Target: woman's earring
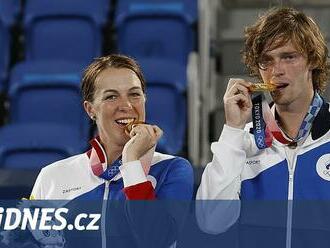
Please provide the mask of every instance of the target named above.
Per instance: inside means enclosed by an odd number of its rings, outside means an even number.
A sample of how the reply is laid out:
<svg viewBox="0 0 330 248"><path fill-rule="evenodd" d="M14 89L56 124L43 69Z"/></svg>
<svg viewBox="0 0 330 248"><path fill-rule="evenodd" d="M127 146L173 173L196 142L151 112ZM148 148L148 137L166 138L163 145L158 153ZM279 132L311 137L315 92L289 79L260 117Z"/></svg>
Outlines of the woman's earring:
<svg viewBox="0 0 330 248"><path fill-rule="evenodd" d="M92 116L90 117L94 125L95 123L96 125L96 116Z"/></svg>

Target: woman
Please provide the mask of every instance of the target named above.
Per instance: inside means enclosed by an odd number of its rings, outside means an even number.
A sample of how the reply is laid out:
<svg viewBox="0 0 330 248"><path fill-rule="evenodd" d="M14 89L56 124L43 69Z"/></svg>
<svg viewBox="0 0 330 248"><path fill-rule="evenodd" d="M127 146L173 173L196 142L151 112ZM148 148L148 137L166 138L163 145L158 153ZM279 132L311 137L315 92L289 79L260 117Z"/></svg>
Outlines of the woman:
<svg viewBox="0 0 330 248"><path fill-rule="evenodd" d="M156 144L162 134L162 130L157 125L142 124L145 120L145 80L139 67L133 59L122 55L112 55L98 58L85 70L82 81L82 91L85 111L96 124L99 136L91 140L91 149L87 152L56 162L42 169L34 186L31 197L38 199L83 200L81 199L130 200L149 200L154 199L191 200L193 191L193 178L192 169L188 161L182 158L154 152ZM162 238L153 237L154 242L150 238L150 231L140 226L141 211L131 211L128 207L123 215L128 218L129 226L139 233L139 241L133 240L124 242L127 247L132 247L131 243L143 245L148 244L162 247L161 240L164 239L164 245L168 243L162 230ZM165 212L157 214L155 219L150 212L147 219L156 220L165 228L175 229L178 223ZM108 213L102 212L102 227L105 222ZM111 239L111 233L107 237L113 245L118 241L122 245L121 241ZM102 239L103 245L106 240L103 234ZM126 222L122 218L120 222ZM174 241L173 236L169 240ZM102 204L107 204L104 200Z"/></svg>

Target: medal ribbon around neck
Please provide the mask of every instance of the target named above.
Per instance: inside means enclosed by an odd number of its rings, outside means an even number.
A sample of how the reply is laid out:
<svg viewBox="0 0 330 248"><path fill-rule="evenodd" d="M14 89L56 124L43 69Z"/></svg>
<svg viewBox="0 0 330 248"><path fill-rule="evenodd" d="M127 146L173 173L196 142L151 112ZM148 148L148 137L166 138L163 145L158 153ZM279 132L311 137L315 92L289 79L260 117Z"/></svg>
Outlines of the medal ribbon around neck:
<svg viewBox="0 0 330 248"><path fill-rule="evenodd" d="M304 138L309 131L312 125L313 120L317 115L323 103L322 99L317 92L315 93L311 104L308 111L305 116L303 121L300 127L297 137L292 140L289 139L284 136L276 121L274 116L271 111L268 103L263 93L259 93L257 94L253 94L252 98L253 108L252 106L253 129L256 144L259 149L264 149L271 146L273 138L284 144L288 144L292 142L297 142Z"/></svg>

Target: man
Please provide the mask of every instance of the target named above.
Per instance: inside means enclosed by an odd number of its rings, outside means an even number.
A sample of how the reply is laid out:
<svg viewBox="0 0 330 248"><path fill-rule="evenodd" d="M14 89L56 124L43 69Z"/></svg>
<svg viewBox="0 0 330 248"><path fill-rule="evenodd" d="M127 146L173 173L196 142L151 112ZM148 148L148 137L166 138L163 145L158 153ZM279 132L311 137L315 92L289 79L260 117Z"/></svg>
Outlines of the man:
<svg viewBox="0 0 330 248"><path fill-rule="evenodd" d="M205 201L197 203L197 219L201 228L207 232L218 233L225 231L237 221L243 206L244 200L285 200L284 217L284 236L272 230L272 242L268 239L268 247L273 243L278 247L291 247L299 244L293 238L292 225L298 223L294 220L292 200L311 200L330 199L330 175L329 171L330 151L330 121L329 104L319 94L324 91L329 71L327 59L328 52L324 38L315 22L304 14L291 8L272 9L258 19L255 24L245 29L245 46L243 50L244 62L252 75L270 87L270 93L274 103L269 111L263 94L252 93L254 87L252 82L236 78L230 78L224 98L224 105L226 122L219 140L212 144L213 160L206 166L197 195L197 199L232 200L242 201L223 201L215 205ZM272 220L261 220L275 226L282 213ZM245 221L253 214L242 211L241 216ZM253 112L253 124L245 125ZM269 217L276 213L267 213ZM281 239L286 244L278 243ZM253 244L247 247L257 247Z"/></svg>

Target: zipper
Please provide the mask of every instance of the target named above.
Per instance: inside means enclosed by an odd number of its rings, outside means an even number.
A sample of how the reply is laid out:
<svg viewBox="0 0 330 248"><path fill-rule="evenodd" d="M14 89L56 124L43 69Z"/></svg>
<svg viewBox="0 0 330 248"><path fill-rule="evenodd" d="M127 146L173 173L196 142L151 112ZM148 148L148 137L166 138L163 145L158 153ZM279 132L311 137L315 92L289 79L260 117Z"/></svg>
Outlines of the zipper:
<svg viewBox="0 0 330 248"><path fill-rule="evenodd" d="M288 161L288 170L289 174L288 181L288 195L287 214L286 233L286 248L291 248L292 234L292 222L293 204L293 200L294 180L294 173L297 159L298 149L295 152L294 156L288 156L287 149L292 149L290 148L285 148L286 157L290 159L286 160ZM292 160L289 158L293 158Z"/></svg>
<svg viewBox="0 0 330 248"><path fill-rule="evenodd" d="M106 180L105 183L105 187L104 194L102 202L102 206L101 229L101 236L102 248L106 248L106 217L107 203L109 191L109 184L110 184L108 180Z"/></svg>
<svg viewBox="0 0 330 248"><path fill-rule="evenodd" d="M291 170L289 170L289 185L287 211L287 215L286 234L286 248L291 248L292 229L292 221L293 203L293 184L294 180L293 171Z"/></svg>

